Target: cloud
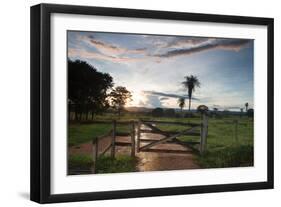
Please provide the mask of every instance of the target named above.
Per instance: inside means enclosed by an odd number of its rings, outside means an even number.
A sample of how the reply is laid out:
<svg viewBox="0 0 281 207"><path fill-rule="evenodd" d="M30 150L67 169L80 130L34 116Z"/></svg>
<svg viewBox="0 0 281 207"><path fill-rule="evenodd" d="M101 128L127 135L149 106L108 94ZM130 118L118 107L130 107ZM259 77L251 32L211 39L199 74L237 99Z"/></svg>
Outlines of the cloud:
<svg viewBox="0 0 281 207"><path fill-rule="evenodd" d="M88 35L90 36L80 36L77 38L93 46L100 52L107 55L116 56L132 54L146 54L146 48L142 48L130 49L117 45L112 44L99 40L98 40L92 35Z"/></svg>
<svg viewBox="0 0 281 207"><path fill-rule="evenodd" d="M235 106L227 106L223 108L226 108L224 109L231 110L239 110L243 107Z"/></svg>
<svg viewBox="0 0 281 207"><path fill-rule="evenodd" d="M183 98L187 99L189 97L186 95L181 95L169 93L158 92L154 91L143 91L145 94L153 96L157 96L171 98ZM199 99L192 97L192 100L199 100Z"/></svg>
<svg viewBox="0 0 281 207"><path fill-rule="evenodd" d="M188 55L204 51L214 49L220 49L227 50L238 51L242 48L246 46L250 41L251 40L241 39L212 39L214 40L209 41L211 40L206 41L204 44L200 44L197 46L185 48L170 50L169 51L165 53L159 54L154 55L154 56L159 57L173 57L183 55Z"/></svg>
<svg viewBox="0 0 281 207"><path fill-rule="evenodd" d="M163 107L161 100L160 101L159 97L151 95L147 95L146 97L145 106L152 107L152 108L159 107Z"/></svg>
<svg viewBox="0 0 281 207"><path fill-rule="evenodd" d="M175 37L172 41L168 42L165 47L170 48L168 47L176 48L180 47L180 48L188 46L197 46L201 44L206 43L209 41L213 40L213 39L201 37Z"/></svg>
<svg viewBox="0 0 281 207"><path fill-rule="evenodd" d="M160 99L161 101L168 100L170 99L167 97L161 97Z"/></svg>
<svg viewBox="0 0 281 207"><path fill-rule="evenodd" d="M244 107L242 104L241 106L235 105L223 105L213 104L212 106L212 110L214 108L218 108L220 110L225 110L236 111L240 111L241 108L245 108Z"/></svg>
<svg viewBox="0 0 281 207"><path fill-rule="evenodd" d="M221 106L216 104L212 104L214 105L211 107L217 108L221 108Z"/></svg>
<svg viewBox="0 0 281 207"><path fill-rule="evenodd" d="M82 34L77 37L77 40L82 41L86 43L92 47L96 49L96 51L90 51L83 48L74 48L70 51L70 55L74 53L79 53L81 57L93 58L103 60L111 61L115 63L133 62L140 61L152 61L158 63L160 63L167 58L175 57L185 55L189 55L213 49L217 49L237 51L246 46L250 41L245 39L221 39L217 38L197 37L188 37L166 36L149 35L139 36L142 43L143 47L133 48L128 48L123 45L121 47L120 43L115 43L113 44L99 39L93 35L82 35Z"/></svg>
<svg viewBox="0 0 281 207"><path fill-rule="evenodd" d="M88 50L83 49L69 48L68 51L68 57L71 58L76 58L78 57L84 59L82 58L91 59L96 59L110 61L115 63L130 62L134 62L142 60L139 58L121 57L119 57L111 56L99 53L87 51Z"/></svg>

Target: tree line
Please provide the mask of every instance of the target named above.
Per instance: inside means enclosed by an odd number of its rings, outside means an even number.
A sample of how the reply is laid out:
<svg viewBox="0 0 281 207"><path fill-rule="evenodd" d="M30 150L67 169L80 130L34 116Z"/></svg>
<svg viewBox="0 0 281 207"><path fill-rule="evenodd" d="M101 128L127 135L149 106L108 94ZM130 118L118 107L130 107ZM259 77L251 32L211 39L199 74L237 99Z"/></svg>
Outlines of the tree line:
<svg viewBox="0 0 281 207"><path fill-rule="evenodd" d="M114 83L111 74L100 72L93 66L84 61L78 60L73 61L69 59L68 60L68 117L77 121L84 119L86 120L90 119L94 119L95 115L101 114L110 108L116 112L119 117L127 102L132 100L131 92L127 90L127 88L123 86L118 86L114 87ZM187 92L187 98L189 101L188 105L189 115L191 114L191 104L192 96L195 91L195 88L201 85L198 78L195 76L191 75L189 76L185 76L182 84ZM161 108L157 108L152 111L152 116L167 116L172 117L176 115L175 110L171 109L162 110ZM183 110L186 104L184 96L178 99L178 105L181 110L181 116L184 117ZM245 107L247 115L253 116L253 109L248 109L249 104L245 102ZM218 113L218 109L215 107L213 113ZM241 108L241 114L243 114L243 108ZM201 105L207 108L207 106Z"/></svg>
<svg viewBox="0 0 281 207"><path fill-rule="evenodd" d="M79 121L83 119L87 120L90 119L94 119L94 116L102 113L111 107L120 115L121 111L126 103L130 100L132 95L126 88L122 86L118 86L114 88L113 78L108 73L104 73L100 72L93 66L84 61L78 60L73 61L69 59L68 60L68 116L71 120L73 116L72 111L74 114L74 120Z"/></svg>

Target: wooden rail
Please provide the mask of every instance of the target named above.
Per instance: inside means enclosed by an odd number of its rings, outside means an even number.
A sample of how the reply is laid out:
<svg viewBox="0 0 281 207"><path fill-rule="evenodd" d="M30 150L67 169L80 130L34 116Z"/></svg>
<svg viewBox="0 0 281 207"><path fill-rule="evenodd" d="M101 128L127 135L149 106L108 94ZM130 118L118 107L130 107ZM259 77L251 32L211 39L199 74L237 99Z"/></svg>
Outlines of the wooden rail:
<svg viewBox="0 0 281 207"><path fill-rule="evenodd" d="M201 152L199 153L202 154L206 151L207 144L208 126L208 118L206 114L202 114L202 118L201 123L187 123L179 122L159 121L143 120L139 120L137 127L137 152L144 151L158 151L151 148L159 144L167 143L171 142L175 142L182 145L187 146L197 152ZM156 127L157 124L161 124L178 125L188 127L192 127L181 131L166 131L160 129ZM175 138L183 135L194 136L199 136L199 141L195 142L183 142ZM152 139L141 139L141 133L146 133L159 134L164 136L164 138L158 140ZM141 147L140 142L151 142ZM141 129L142 124L148 127L150 129ZM199 148L198 149L193 146L199 144ZM199 127L200 132L194 131ZM166 149L161 151L167 151Z"/></svg>
<svg viewBox="0 0 281 207"><path fill-rule="evenodd" d="M155 130L149 130L141 129L140 132L143 133L159 134L167 135L171 135L179 133L179 131L164 131L160 132ZM198 136L201 134L197 132L186 132L181 135Z"/></svg>
<svg viewBox="0 0 281 207"><path fill-rule="evenodd" d="M113 121L107 120L96 120L92 121L88 121L84 123L91 124L112 124ZM118 122L115 120L118 125L126 125L131 124L131 121L118 121Z"/></svg>
<svg viewBox="0 0 281 207"><path fill-rule="evenodd" d="M131 148L131 156L134 157L135 155L135 125L134 121L126 122L118 122L114 120L110 122L108 121L93 121L90 123L103 124L112 124L112 128L110 131L103 135L93 138L92 142L93 150L94 173L98 172L97 171L96 167L97 161L99 156L101 156L105 154L110 150L110 155L113 160L115 158L116 150L116 146L129 147ZM116 128L118 124L124 125L122 124L127 124L131 126L130 132L118 132ZM111 140L110 141L109 145L104 148L100 153L99 148L101 142L104 138L108 138ZM131 142L124 142L116 141L116 136L130 136L131 138Z"/></svg>
<svg viewBox="0 0 281 207"><path fill-rule="evenodd" d="M171 140L177 137L182 135L182 134L187 132L191 132L195 130L195 127L190 128L192 129L188 129L183 131L171 136L162 138L162 139L151 142L151 143L144 146L139 149L141 150L145 150L154 146L158 144L164 143L165 142L169 140Z"/></svg>
<svg viewBox="0 0 281 207"><path fill-rule="evenodd" d="M186 151L180 150L152 149L154 148L151 148L159 144L166 143L177 143L182 145L187 146L194 151L199 152L203 154L206 149L207 142L208 126L208 119L206 115L202 115L201 123L190 123L176 122L162 121L140 120L138 122L132 121L126 121L118 122L114 120L110 122L108 121L92 121L89 123L102 124L111 124L112 128L109 132L101 136L94 138L92 142L93 146L93 150L94 172L97 172L96 165L98 157L105 154L110 150L110 155L114 160L116 151L116 146L127 147L131 147L131 156L134 157L136 152L141 152L139 151L148 152L154 152L177 153L190 153L190 149ZM155 126L158 124L170 124L184 126L190 128L179 131L165 131L160 129ZM176 138L183 135L194 136L199 136L200 140L197 142L182 142ZM164 138L158 140L152 139L141 139L141 133L149 133L160 134L164 136ZM107 146L99 153L99 146L102 139L106 138L110 138L110 144ZM117 132L117 125L130 125L130 132ZM130 136L131 138L130 142L124 142L116 141L116 136ZM140 129L142 124L146 126L152 130ZM150 142L142 147L141 142ZM199 144L199 150L193 146L196 145ZM195 131L198 128L200 128L200 133Z"/></svg>
<svg viewBox="0 0 281 207"><path fill-rule="evenodd" d="M170 124L174 125L189 126L193 127L197 126L200 126L200 123L192 123L176 122L163 121L159 121L143 120L139 120L143 123L147 123L156 124Z"/></svg>

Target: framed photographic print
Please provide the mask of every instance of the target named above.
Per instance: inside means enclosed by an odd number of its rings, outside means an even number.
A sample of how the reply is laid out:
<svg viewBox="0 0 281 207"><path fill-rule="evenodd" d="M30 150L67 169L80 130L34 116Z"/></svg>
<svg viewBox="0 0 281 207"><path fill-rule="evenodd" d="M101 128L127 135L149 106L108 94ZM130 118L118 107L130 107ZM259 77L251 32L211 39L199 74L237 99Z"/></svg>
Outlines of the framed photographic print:
<svg viewBox="0 0 281 207"><path fill-rule="evenodd" d="M233 16L172 12L63 5L41 4L31 7L31 200L42 203L94 200L231 191L273 188L273 19L269 18Z"/></svg>

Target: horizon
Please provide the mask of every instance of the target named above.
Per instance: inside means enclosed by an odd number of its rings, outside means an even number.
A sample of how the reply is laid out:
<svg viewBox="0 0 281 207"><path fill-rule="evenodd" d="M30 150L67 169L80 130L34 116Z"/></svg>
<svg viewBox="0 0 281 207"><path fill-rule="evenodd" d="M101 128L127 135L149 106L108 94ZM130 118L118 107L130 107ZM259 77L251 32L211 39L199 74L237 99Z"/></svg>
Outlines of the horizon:
<svg viewBox="0 0 281 207"><path fill-rule="evenodd" d="M164 110L169 109L173 109L177 111L180 111L180 108L178 107L172 108L174 107L151 107L135 106L126 106L123 108L127 109L138 108L143 108L147 109L152 110L156 108L162 108ZM237 109L218 109L218 112L222 112L226 111L233 112L237 112L241 113L241 111ZM188 108L184 107L182 111L184 112L188 112L189 111ZM209 108L208 111L215 111L214 108L211 108L207 107ZM243 113L248 113L244 110L245 108L244 106L242 114ZM191 111L197 111L197 109L195 109L191 108ZM255 109L253 108L248 108L248 110L251 109Z"/></svg>
<svg viewBox="0 0 281 207"><path fill-rule="evenodd" d="M131 92L133 101L127 104L126 107L165 108L179 108L177 101L180 97L186 98L186 105L184 109L187 110L188 102L187 90L184 90L180 83L184 80L184 76L191 75L197 76L201 84L201 88L196 88L192 96L192 102L191 109L195 110L198 105L207 105L209 109L218 108L219 110L240 111L240 108L245 108L245 102L249 103L249 108L254 108L253 103L253 40L199 37L179 36L147 35L115 33L93 32L68 31L68 57L72 60L80 60L85 61L94 66L99 72L108 73L113 77L114 86L124 86Z"/></svg>

